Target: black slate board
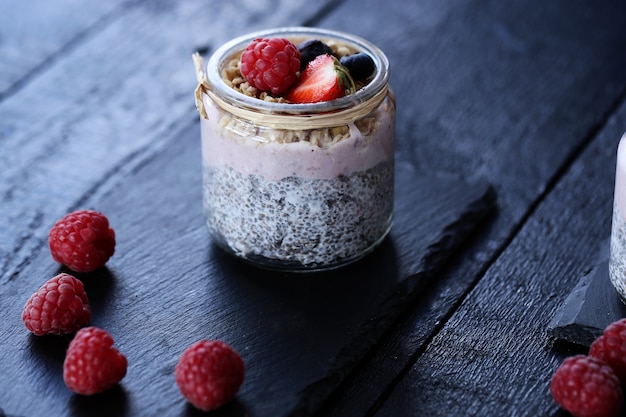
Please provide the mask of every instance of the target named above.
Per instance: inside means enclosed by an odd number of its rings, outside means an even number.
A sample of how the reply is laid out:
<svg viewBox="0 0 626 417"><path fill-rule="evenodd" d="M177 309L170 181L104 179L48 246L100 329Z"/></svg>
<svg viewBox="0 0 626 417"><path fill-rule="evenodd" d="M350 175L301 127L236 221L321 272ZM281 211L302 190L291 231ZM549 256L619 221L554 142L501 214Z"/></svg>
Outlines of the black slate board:
<svg viewBox="0 0 626 417"><path fill-rule="evenodd" d="M495 194L488 183L470 184L460 180L418 177L410 164L398 162L396 172L395 222L391 234L378 249L363 260L342 269L326 273L292 275L257 269L227 255L211 244L201 213L201 173L199 149L199 127L195 124L179 133L179 139L149 158L121 183L107 188L108 192L90 199L86 204L107 214L116 231L118 243L115 254L104 269L83 277L93 307L92 323L113 333L118 348L128 356L129 370L120 387L100 397L83 398L69 394L61 380L61 366L66 339L29 337L24 329L8 345L25 352L27 366L38 380L11 379L16 370L6 369L0 391L39 390L40 401L29 405L24 414L35 415L42 410L79 415L193 415L196 411L184 402L173 381L173 368L184 348L202 338L224 339L238 350L246 363L246 378L236 399L217 413L224 415L280 416L306 414L318 408L407 306L432 279L454 251L496 208ZM12 404L10 394L1 405L7 413L22 412L24 405ZM12 322L13 330L21 325Z"/></svg>
<svg viewBox="0 0 626 417"><path fill-rule="evenodd" d="M610 281L608 270L609 244L607 240L600 253L598 263L587 273L582 276L578 283L557 311L550 324L548 330L553 337L587 347L598 337L603 333L604 328L613 322L626 317L626 306L620 299Z"/></svg>

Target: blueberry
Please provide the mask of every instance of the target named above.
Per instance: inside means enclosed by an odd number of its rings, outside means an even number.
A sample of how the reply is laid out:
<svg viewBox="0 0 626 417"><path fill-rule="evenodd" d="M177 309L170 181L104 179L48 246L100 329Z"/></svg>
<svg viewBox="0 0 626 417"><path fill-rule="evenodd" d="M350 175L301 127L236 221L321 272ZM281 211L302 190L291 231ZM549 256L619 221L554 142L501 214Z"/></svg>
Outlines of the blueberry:
<svg viewBox="0 0 626 417"><path fill-rule="evenodd" d="M300 69L301 71L305 69L308 63L320 55L327 54L331 55L334 53L329 46L319 40L312 39L305 41L298 45L298 49L301 55L301 64Z"/></svg>
<svg viewBox="0 0 626 417"><path fill-rule="evenodd" d="M364 80L373 74L376 68L374 60L367 54L362 52L359 52L354 54L345 56L341 58L340 63L349 70L353 80Z"/></svg>

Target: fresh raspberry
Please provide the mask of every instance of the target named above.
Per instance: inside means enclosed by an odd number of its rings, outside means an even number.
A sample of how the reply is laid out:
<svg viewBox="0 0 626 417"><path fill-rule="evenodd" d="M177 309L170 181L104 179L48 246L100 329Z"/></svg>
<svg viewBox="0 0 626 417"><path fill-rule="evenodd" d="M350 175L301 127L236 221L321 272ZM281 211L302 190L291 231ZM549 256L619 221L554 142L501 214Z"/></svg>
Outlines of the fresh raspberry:
<svg viewBox="0 0 626 417"><path fill-rule="evenodd" d="M599 359L583 355L577 355L568 358L562 363L553 376L551 381L550 390L556 403L576 417L613 417L619 415L623 402L622 392L619 380L613 371L606 363Z"/></svg>
<svg viewBox="0 0 626 417"><path fill-rule="evenodd" d="M291 41L281 38L258 38L251 42L241 56L241 60L240 70L245 79L254 87L261 91L267 92L268 91L277 96L283 94L297 80L297 74L300 69L300 53L297 48Z"/></svg>
<svg viewBox="0 0 626 417"><path fill-rule="evenodd" d="M626 385L626 319L622 319L611 324L606 327L602 335L595 340L590 347L589 355L601 359L611 367L620 380L623 385Z"/></svg>
<svg viewBox="0 0 626 417"><path fill-rule="evenodd" d="M183 396L198 409L206 411L218 408L232 399L243 382L245 369L244 362L236 351L226 343L216 340L202 340L193 344L184 351L175 369L175 380Z"/></svg>
<svg viewBox="0 0 626 417"><path fill-rule="evenodd" d="M82 282L69 274L62 273L46 281L36 293L32 294L23 308L22 319L27 329L36 335L57 334L57 335L73 333L82 327L87 325L91 318L91 311L88 299Z"/></svg>
<svg viewBox="0 0 626 417"><path fill-rule="evenodd" d="M65 216L56 223L49 232L49 245L54 260L65 265L72 270L78 272L90 272L102 267L114 253L115 245L115 231L110 228L107 217L98 212L90 210L78 210Z"/></svg>
<svg viewBox="0 0 626 417"><path fill-rule="evenodd" d="M126 374L127 368L127 360L125 356L113 347L114 341L111 335L102 329L92 326L79 330L69 345L63 366L63 378L69 389L79 394L90 395L102 392L118 384Z"/></svg>

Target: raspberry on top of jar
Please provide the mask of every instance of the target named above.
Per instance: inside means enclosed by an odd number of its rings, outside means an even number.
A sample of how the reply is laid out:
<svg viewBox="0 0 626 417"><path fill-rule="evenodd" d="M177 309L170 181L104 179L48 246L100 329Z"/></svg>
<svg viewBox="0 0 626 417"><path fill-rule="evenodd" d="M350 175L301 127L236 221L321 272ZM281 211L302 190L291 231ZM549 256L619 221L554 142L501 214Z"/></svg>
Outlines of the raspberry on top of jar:
<svg viewBox="0 0 626 417"><path fill-rule="evenodd" d="M346 45L342 45L333 40L310 39L302 40L277 37L273 38L258 38L252 41L241 54L233 57L222 72L222 77L229 86L245 95L267 101L298 104L330 101L353 93L368 83L375 71L376 65L371 56L364 52L355 51Z"/></svg>

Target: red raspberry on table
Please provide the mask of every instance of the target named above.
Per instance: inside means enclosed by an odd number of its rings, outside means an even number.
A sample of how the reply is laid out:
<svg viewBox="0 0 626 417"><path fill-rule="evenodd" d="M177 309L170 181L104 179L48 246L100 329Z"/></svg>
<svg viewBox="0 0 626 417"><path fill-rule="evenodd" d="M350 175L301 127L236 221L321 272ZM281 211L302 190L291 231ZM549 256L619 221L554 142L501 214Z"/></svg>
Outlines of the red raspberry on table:
<svg viewBox="0 0 626 417"><path fill-rule="evenodd" d="M68 214L58 221L49 232L49 246L54 260L65 265L72 270L78 272L88 272L93 271L103 266L113 254L115 249L115 231L110 228L107 217L97 211L89 210L79 210Z"/></svg>
<svg viewBox="0 0 626 417"><path fill-rule="evenodd" d="M300 53L297 48L291 41L281 38L258 38L251 42L242 54L240 61L240 70L245 79L254 87L261 91L270 92L274 95L281 95L297 80L297 74L300 69Z"/></svg>
<svg viewBox="0 0 626 417"><path fill-rule="evenodd" d="M619 415L623 402L622 392L619 380L613 371L606 363L599 359L583 355L577 355L566 359L557 370L551 379L550 390L556 403L576 417L613 417Z"/></svg>
<svg viewBox="0 0 626 417"><path fill-rule="evenodd" d="M207 411L218 408L232 399L243 382L245 369L244 362L236 351L226 343L216 340L202 340L193 344L183 352L175 369L175 380L183 396L193 405L200 410Z"/></svg>
<svg viewBox="0 0 626 417"><path fill-rule="evenodd" d="M22 312L22 319L27 329L38 336L50 334L55 334L59 335L72 333L89 323L91 316L91 311L88 299L82 282L69 274L62 273L45 282L27 301Z"/></svg>
<svg viewBox="0 0 626 417"><path fill-rule="evenodd" d="M595 340L590 347L589 355L601 359L611 367L620 380L623 385L626 385L626 318L610 324L606 327L602 335Z"/></svg>
<svg viewBox="0 0 626 417"><path fill-rule="evenodd" d="M120 382L127 373L127 360L125 356L113 347L114 341L110 334L102 329L93 326L80 329L69 345L63 365L63 379L70 390L83 395L90 395L106 391Z"/></svg>

